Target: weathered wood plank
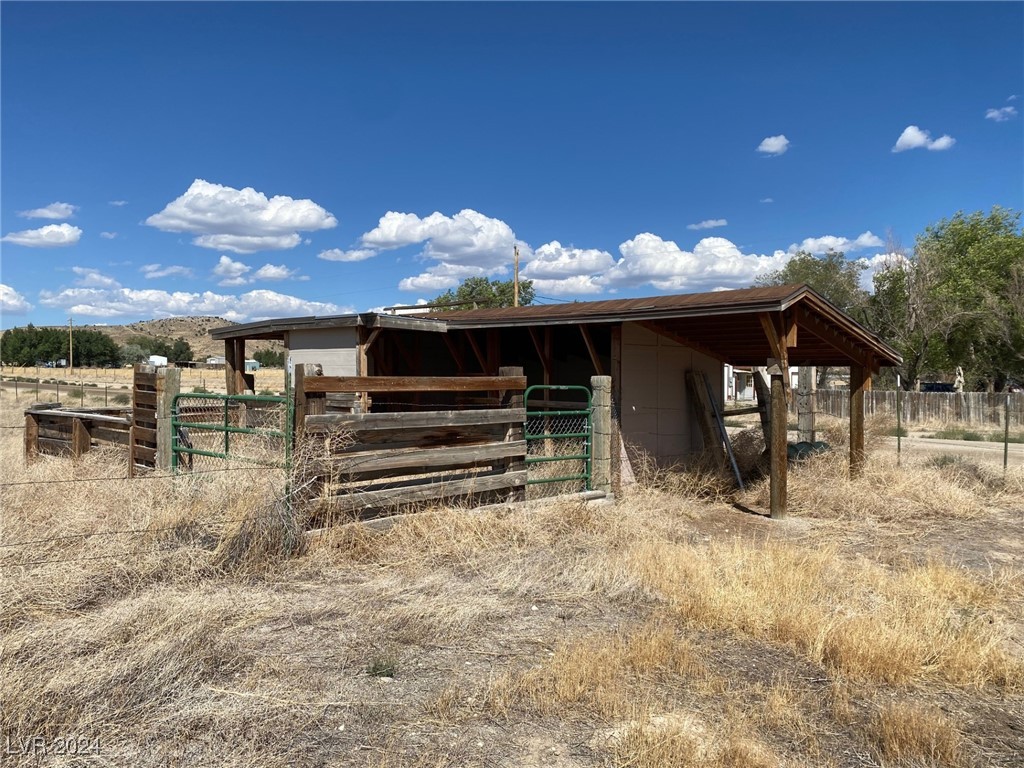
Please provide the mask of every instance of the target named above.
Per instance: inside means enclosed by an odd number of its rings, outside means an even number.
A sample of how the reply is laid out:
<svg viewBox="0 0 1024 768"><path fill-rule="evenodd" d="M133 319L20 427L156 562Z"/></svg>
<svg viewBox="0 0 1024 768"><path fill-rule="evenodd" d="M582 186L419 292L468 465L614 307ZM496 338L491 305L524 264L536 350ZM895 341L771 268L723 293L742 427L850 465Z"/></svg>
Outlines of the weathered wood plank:
<svg viewBox="0 0 1024 768"><path fill-rule="evenodd" d="M135 441L139 442L155 444L157 439L157 428L147 428L136 425L134 428Z"/></svg>
<svg viewBox="0 0 1024 768"><path fill-rule="evenodd" d="M327 414L306 416L304 429L308 432L320 432L342 430L357 432L381 430L409 429L519 423L525 422L526 416L525 408L508 408L461 411L431 411L388 413L354 414Z"/></svg>
<svg viewBox="0 0 1024 768"><path fill-rule="evenodd" d="M111 443L119 445L127 446L129 442L129 433L128 429L121 430L109 429L101 427L95 427L91 429L91 435L94 440L104 443Z"/></svg>
<svg viewBox="0 0 1024 768"><path fill-rule="evenodd" d="M156 454L156 449L153 447L148 447L140 444L136 441L133 452L135 462L141 464L152 464L155 462Z"/></svg>
<svg viewBox="0 0 1024 768"><path fill-rule="evenodd" d="M414 377L398 376L376 377L333 377L323 376L305 378L304 383L305 393L348 392L428 392L440 391L449 392L503 390L524 390L526 386L526 377L481 376L471 377Z"/></svg>
<svg viewBox="0 0 1024 768"><path fill-rule="evenodd" d="M150 392L136 389L133 394L133 402L138 406L147 406L155 410L157 406L158 398L158 394L154 391Z"/></svg>
<svg viewBox="0 0 1024 768"><path fill-rule="evenodd" d="M404 505L421 502L520 487L526 484L526 471L519 471L497 474L476 476L444 482L434 482L428 483L418 482L396 487L351 493L330 498L331 510L351 512L367 509L396 509Z"/></svg>
<svg viewBox="0 0 1024 768"><path fill-rule="evenodd" d="M496 460L521 456L525 459L526 449L526 440L498 442L467 446L449 446L423 449L411 448L400 450L388 449L350 454L327 460L324 464L337 473L349 473L354 474L384 470L405 469L427 472L435 472L452 465L480 464L489 463Z"/></svg>
<svg viewBox="0 0 1024 768"><path fill-rule="evenodd" d="M91 446L91 439L88 428L82 419L74 419L73 422L71 446L73 456L78 457L88 452Z"/></svg>
<svg viewBox="0 0 1024 768"><path fill-rule="evenodd" d="M31 459L37 456L39 452L39 447L38 443L39 437L39 425L38 418L34 415L30 413L26 413L25 418L24 445L25 455L26 459Z"/></svg>

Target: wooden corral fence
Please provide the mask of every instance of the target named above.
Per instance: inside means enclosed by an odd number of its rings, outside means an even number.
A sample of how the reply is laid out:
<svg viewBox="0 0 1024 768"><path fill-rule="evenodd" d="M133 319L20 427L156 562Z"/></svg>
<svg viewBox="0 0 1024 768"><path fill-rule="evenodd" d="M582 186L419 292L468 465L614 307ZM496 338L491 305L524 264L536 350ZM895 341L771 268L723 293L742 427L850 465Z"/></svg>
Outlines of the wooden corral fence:
<svg viewBox="0 0 1024 768"><path fill-rule="evenodd" d="M78 457L96 447L109 446L128 447L130 439L131 408L101 408L79 409L62 408L59 403L37 403L25 411L25 456L30 459L41 454Z"/></svg>
<svg viewBox="0 0 1024 768"><path fill-rule="evenodd" d="M392 512L416 503L443 499L464 498L474 503L500 498L524 499L526 484L523 393L527 385L521 369L501 369L501 376L455 377L335 377L311 375L313 366L297 366L295 375L296 484L304 496L326 512L365 516ZM329 394L345 393L364 397L367 393L379 394L378 405L400 392L406 396L392 398L397 402L414 393L433 403L455 401L456 394L491 391L501 403L496 407L461 409L415 410L413 401L405 409L376 413L328 412Z"/></svg>
<svg viewBox="0 0 1024 768"><path fill-rule="evenodd" d="M179 393L180 369L154 366L146 364L136 364L133 381L131 436L129 444L129 474L133 475L140 470L169 469L171 460L171 406L174 396Z"/></svg>
<svg viewBox="0 0 1024 768"><path fill-rule="evenodd" d="M962 393L928 392L901 392L902 421L907 424L920 423L954 424L995 428L1005 425L1007 397L1005 393L966 392ZM850 399L848 390L817 390L815 412L847 419L849 416ZM896 391L867 391L864 395L865 417L885 416L896 420ZM1009 416L1011 429L1024 427L1024 394L1012 392L1009 396Z"/></svg>

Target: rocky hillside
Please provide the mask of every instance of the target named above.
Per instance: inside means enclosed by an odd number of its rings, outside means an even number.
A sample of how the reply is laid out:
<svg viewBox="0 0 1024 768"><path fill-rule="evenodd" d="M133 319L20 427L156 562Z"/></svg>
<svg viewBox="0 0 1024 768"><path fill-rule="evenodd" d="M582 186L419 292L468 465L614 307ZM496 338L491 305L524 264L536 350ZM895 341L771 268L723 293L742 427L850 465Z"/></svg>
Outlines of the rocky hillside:
<svg viewBox="0 0 1024 768"><path fill-rule="evenodd" d="M79 327L86 329L101 331L111 336L118 345L124 345L129 337L138 336L174 339L183 338L189 343L197 359L202 359L208 356L224 354L224 343L212 339L209 332L213 329L236 324L220 317L200 316L188 316L142 321L124 325L84 325ZM246 342L246 352L248 356L263 349L281 351L285 348L280 342L258 340Z"/></svg>

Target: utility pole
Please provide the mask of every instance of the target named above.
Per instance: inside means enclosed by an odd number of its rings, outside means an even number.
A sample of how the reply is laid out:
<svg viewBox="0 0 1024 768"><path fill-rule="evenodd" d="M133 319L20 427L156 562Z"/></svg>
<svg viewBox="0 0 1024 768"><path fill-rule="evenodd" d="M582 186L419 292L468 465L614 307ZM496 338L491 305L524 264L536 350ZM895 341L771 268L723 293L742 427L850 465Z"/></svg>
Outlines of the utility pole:
<svg viewBox="0 0 1024 768"><path fill-rule="evenodd" d="M73 322L70 316L68 320L69 326L69 350L68 365L69 371L73 369L73 339L72 330Z"/></svg>
<svg viewBox="0 0 1024 768"><path fill-rule="evenodd" d="M519 307L519 255L518 246L514 244L514 284L513 289L514 307Z"/></svg>

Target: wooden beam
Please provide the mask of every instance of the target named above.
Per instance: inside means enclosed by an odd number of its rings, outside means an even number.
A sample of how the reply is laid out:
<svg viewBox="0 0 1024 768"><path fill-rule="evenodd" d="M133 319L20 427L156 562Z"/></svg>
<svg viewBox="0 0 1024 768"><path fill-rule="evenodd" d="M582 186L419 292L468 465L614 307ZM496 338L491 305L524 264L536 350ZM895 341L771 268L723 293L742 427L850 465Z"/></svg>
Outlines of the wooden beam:
<svg viewBox="0 0 1024 768"><path fill-rule="evenodd" d="M381 328L373 328L369 333L366 339L365 344L365 349L367 353L381 333L383 329Z"/></svg>
<svg viewBox="0 0 1024 768"><path fill-rule="evenodd" d="M393 509L401 505L425 501L514 488L526 485L527 471L490 474L482 474L438 482L407 483L402 486L352 492L345 495L332 498L329 503L332 511L348 512L381 507Z"/></svg>
<svg viewBox="0 0 1024 768"><path fill-rule="evenodd" d="M406 366L409 371L414 372L418 370L414 360L409 354L401 339L401 335L398 333L394 333L389 337L394 341L394 345Z"/></svg>
<svg viewBox="0 0 1024 768"><path fill-rule="evenodd" d="M405 412L387 413L350 414L336 413L306 416L305 427L309 433L342 430L355 432L407 429L418 429L438 427L450 428L470 426L500 425L525 422L525 408L497 409Z"/></svg>
<svg viewBox="0 0 1024 768"><path fill-rule="evenodd" d="M758 313L758 317L769 344L771 356L779 361L782 368L787 368L788 357L785 344L775 323L774 318L770 313Z"/></svg>
<svg viewBox="0 0 1024 768"><path fill-rule="evenodd" d="M386 470L406 469L412 474L432 472L456 465L487 464L516 456L526 458L526 440L494 442L464 446L459 445L428 448L414 448L395 450L391 448L348 454L324 460L323 465L328 466L334 473L355 475Z"/></svg>
<svg viewBox="0 0 1024 768"><path fill-rule="evenodd" d="M604 376L604 371L589 332L585 324L579 324L578 326L595 370L596 375L600 376Z"/></svg>
<svg viewBox="0 0 1024 768"><path fill-rule="evenodd" d="M774 519L784 518L787 513L787 486L788 474L787 431L787 409L782 375L775 374L771 375L771 432L770 455L770 516Z"/></svg>
<svg viewBox="0 0 1024 768"><path fill-rule="evenodd" d="M305 393L348 392L461 392L503 390L524 390L527 386L525 377L476 376L472 377L408 377L402 376L380 377L338 377L318 376L304 379Z"/></svg>
<svg viewBox="0 0 1024 768"><path fill-rule="evenodd" d="M457 346L453 338L447 333L443 333L442 337L457 367L457 370L460 375L464 375L466 371L465 361L461 351Z"/></svg>
<svg viewBox="0 0 1024 768"><path fill-rule="evenodd" d="M853 364L850 370L850 444L849 448L851 477L857 477L862 473L865 461L865 444L864 393L870 386L870 369L863 365Z"/></svg>
<svg viewBox="0 0 1024 768"><path fill-rule="evenodd" d="M476 340L471 330L465 330L465 335L469 342L482 372L487 373L487 361Z"/></svg>
<svg viewBox="0 0 1024 768"><path fill-rule="evenodd" d="M546 384L550 384L550 371L551 365L550 356L545 354L545 350L539 337L534 327L530 326L528 331L542 366L543 374L543 379L542 383Z"/></svg>
<svg viewBox="0 0 1024 768"><path fill-rule="evenodd" d="M651 321L637 321L636 324L654 333L662 336L668 339L721 362L726 361L722 354L704 346L681 334L673 330L666 328L655 322Z"/></svg>
<svg viewBox="0 0 1024 768"><path fill-rule="evenodd" d="M246 348L246 342L244 338L239 338L234 340L235 346L236 376L236 393L243 394L247 391L249 383L246 380L245 370Z"/></svg>
<svg viewBox="0 0 1024 768"><path fill-rule="evenodd" d="M802 307L795 307L795 318L799 324L826 343L844 355L851 363L866 364L869 357L868 352L852 343L845 337L812 313Z"/></svg>

